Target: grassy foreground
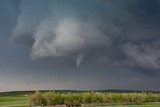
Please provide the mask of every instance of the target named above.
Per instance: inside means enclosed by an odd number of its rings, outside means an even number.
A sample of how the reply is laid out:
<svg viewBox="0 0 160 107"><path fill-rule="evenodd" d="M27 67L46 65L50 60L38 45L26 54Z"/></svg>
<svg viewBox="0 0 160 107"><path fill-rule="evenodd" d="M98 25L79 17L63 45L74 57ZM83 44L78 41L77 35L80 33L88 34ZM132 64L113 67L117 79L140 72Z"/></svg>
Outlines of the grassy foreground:
<svg viewBox="0 0 160 107"><path fill-rule="evenodd" d="M88 102L88 104L85 104L84 103L83 107L160 107L160 102L146 102L136 105L137 104L129 105L124 105L121 103L115 103L112 101L118 102L119 102L123 101L126 95L131 95L128 93L119 94L121 93L113 93L108 95L112 95L109 97L105 97L106 95L104 97L104 99L108 98L114 103L109 102L107 103L102 103L98 102L94 103L95 101L99 101L103 100L98 98L101 98L104 94L105 93L91 93L81 92L75 93L69 92L69 95L67 91L67 93L63 93L62 95L65 95L65 98L67 94L67 100L68 98L71 99L67 101L72 101L73 99L71 98L75 98L77 99L86 101L86 103ZM34 94L32 93L34 92L29 93L23 92L19 93L18 92L14 93L1 94L0 92L0 107L29 107L30 100L29 96ZM59 94L57 93L49 93L44 92L45 97L49 100L47 101L53 101L53 103L59 102L59 98L61 98L62 97L56 95L60 95L61 95L61 92ZM147 100L153 101L151 100L159 99L159 94L149 94L150 96L145 98L150 98ZM80 98L76 96L72 96L77 94L79 95L83 95ZM55 98L55 95L58 99L57 100L52 98ZM112 100L109 98L114 98ZM144 95L144 94L145 93L141 94ZM121 99L121 100L119 99L120 97ZM89 102L90 102L91 102L90 105ZM135 94L130 94L133 95ZM135 98L134 96L133 98ZM144 98L143 96L142 98ZM37 96L36 97L37 99Z"/></svg>

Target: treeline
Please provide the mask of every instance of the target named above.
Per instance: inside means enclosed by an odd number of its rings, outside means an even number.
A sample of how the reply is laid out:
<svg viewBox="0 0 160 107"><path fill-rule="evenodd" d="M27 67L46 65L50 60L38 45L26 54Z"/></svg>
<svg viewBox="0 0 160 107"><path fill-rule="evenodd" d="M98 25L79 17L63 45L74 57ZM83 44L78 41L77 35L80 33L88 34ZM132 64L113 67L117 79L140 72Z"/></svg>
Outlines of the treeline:
<svg viewBox="0 0 160 107"><path fill-rule="evenodd" d="M33 106L46 106L53 105L64 104L68 106L68 107L72 106L76 106L77 107L81 105L81 104L90 103L105 103L112 104L116 103L127 104L140 104L148 102L160 102L160 93L125 93L107 93L95 92L91 92L73 93L66 93L48 92L43 92L36 91L35 93L30 96L30 105Z"/></svg>

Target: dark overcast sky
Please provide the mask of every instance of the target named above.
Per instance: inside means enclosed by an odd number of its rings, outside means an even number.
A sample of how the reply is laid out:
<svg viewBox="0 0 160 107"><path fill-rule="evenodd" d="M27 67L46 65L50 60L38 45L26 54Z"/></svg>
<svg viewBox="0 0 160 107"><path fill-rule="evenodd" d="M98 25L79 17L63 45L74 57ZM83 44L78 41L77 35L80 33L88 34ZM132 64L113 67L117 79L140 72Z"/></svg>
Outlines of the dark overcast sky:
<svg viewBox="0 0 160 107"><path fill-rule="evenodd" d="M144 90L160 90L159 81L160 83L160 0L0 0L0 78L0 91L21 90L56 89L102 89L121 89Z"/></svg>

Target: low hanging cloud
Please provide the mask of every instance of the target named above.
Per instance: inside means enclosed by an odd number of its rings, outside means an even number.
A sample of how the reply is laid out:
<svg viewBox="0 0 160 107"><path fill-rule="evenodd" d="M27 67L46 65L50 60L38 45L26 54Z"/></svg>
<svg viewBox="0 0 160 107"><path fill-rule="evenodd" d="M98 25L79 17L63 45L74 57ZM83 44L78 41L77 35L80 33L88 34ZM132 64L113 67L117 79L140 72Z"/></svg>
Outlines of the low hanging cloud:
<svg viewBox="0 0 160 107"><path fill-rule="evenodd" d="M78 51L84 50L87 46L91 46L106 45L106 42L110 42L108 38L97 28L97 29L93 26L90 25L92 24L85 24L76 20L72 19L63 19L57 24L51 21L53 20L48 20L44 21L40 27L36 32L34 36L34 39L35 41L32 48L32 52L31 54L32 58L45 57L51 56L52 57L56 57L68 55L74 53L79 53Z"/></svg>
<svg viewBox="0 0 160 107"><path fill-rule="evenodd" d="M140 67L146 69L152 69L156 70L160 69L159 58L159 49L158 47L160 43L154 44L155 39L160 39L159 37L158 37L160 33L158 29L160 25L154 22L155 18L160 16L156 12L158 10L150 9L155 3L158 7L160 3L158 1L152 2L148 5L145 0L140 1L136 0L125 0L121 1L109 0L68 0L69 1L63 0L25 0L20 1L20 12L15 29L13 31L13 39L25 45L31 46L31 54L30 52L31 59L52 58L68 57L72 60L75 60L77 66L80 66L84 59L87 62L96 62L96 64L103 64L122 67ZM151 13L156 16L153 18L149 17Z"/></svg>

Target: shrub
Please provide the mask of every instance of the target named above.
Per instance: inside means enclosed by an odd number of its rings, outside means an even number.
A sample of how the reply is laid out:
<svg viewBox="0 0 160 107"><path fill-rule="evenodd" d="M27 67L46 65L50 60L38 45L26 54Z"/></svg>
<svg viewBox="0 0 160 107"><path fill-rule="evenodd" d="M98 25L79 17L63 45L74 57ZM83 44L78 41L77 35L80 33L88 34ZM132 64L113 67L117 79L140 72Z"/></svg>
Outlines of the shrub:
<svg viewBox="0 0 160 107"><path fill-rule="evenodd" d="M42 104L42 106L45 105L46 105L46 100L41 92L37 91L32 95L31 94L30 99L31 105L35 106L39 106L40 105L41 106Z"/></svg>
<svg viewBox="0 0 160 107"><path fill-rule="evenodd" d="M115 103L132 104L141 104L145 102L160 102L160 94L146 93L109 93L93 92L75 93L65 93L65 94L53 92L48 92L42 93L38 91L37 91L32 95L30 96L30 100L31 104L35 106L40 105L50 105L65 104L69 106L77 106L77 107L81 105L81 103Z"/></svg>

